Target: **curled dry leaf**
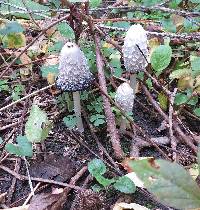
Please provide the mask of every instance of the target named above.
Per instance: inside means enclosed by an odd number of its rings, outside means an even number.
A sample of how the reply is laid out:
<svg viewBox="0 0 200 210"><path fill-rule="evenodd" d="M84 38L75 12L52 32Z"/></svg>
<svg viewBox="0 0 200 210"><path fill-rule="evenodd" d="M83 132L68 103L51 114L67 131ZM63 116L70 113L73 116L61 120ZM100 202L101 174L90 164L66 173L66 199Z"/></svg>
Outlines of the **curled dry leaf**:
<svg viewBox="0 0 200 210"><path fill-rule="evenodd" d="M55 194L47 193L43 193L41 194L35 195L32 199L29 206L28 210L60 210L62 209L63 201L62 197L63 193Z"/></svg>
<svg viewBox="0 0 200 210"><path fill-rule="evenodd" d="M0 203L4 203L5 202L5 198L7 194L7 192L0 194Z"/></svg>
<svg viewBox="0 0 200 210"><path fill-rule="evenodd" d="M126 210L124 209L129 210L127 209L134 210L149 210L149 209L145 207L135 203L130 203L130 204L122 202L123 203L116 203L113 209L114 210Z"/></svg>

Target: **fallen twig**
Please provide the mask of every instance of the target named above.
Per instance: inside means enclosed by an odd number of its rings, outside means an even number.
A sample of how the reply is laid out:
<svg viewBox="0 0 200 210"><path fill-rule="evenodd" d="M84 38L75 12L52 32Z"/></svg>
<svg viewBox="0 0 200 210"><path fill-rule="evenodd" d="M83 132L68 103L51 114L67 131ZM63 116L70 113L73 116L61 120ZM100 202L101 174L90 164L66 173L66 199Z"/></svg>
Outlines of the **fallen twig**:
<svg viewBox="0 0 200 210"><path fill-rule="evenodd" d="M197 153L197 148L193 143L192 139L188 136L185 135L180 128L177 121L175 120L174 119L173 128L176 132L178 135L179 139L187 144L192 150L196 155ZM153 106L163 118L167 123L169 123L169 119L168 117L163 111L158 104L152 97L150 93L146 87L147 86L142 85L142 87L146 95Z"/></svg>
<svg viewBox="0 0 200 210"><path fill-rule="evenodd" d="M109 100L104 96L106 95L102 95L106 119L107 121L108 132L109 132L112 144L113 149L116 157L118 158L122 158L123 156L123 152L120 144L120 140L116 127L115 118L114 120L114 115L112 112ZM104 74L103 67L103 61L101 57L100 46L100 40L98 36L98 35L95 34L94 36L96 48L96 62L98 71L98 75L99 83L104 92L107 93L107 88Z"/></svg>
<svg viewBox="0 0 200 210"><path fill-rule="evenodd" d="M176 88L175 88L172 95L170 99L170 103L171 102L169 106L169 132L170 136L171 144L172 149L176 149L177 143L175 138L173 134L173 106L176 93L178 89ZM174 152L173 151L172 156L172 158L175 162L177 157L176 152Z"/></svg>
<svg viewBox="0 0 200 210"><path fill-rule="evenodd" d="M31 93L23 97L18 100L11 103L4 107L0 108L0 112L1 112L10 107L16 104L17 104L22 101L39 93L50 88L56 84L52 84L50 85L49 85L45 87Z"/></svg>
<svg viewBox="0 0 200 210"><path fill-rule="evenodd" d="M87 190L87 189L77 186L69 184L62 182L46 179L33 177L32 177L30 177L32 181L42 182L47 183L58 185L71 188L76 190L81 191ZM14 176L18 179L22 181L24 180L28 180L28 177L15 172L7 167L6 167L2 165L0 165L0 169L1 169Z"/></svg>

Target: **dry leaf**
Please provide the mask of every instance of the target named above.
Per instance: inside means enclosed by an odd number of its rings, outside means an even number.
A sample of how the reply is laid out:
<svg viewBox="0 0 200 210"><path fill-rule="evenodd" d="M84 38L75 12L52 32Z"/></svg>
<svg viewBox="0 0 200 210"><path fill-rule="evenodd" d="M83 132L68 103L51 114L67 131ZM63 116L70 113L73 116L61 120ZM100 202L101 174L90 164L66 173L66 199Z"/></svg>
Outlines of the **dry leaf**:
<svg viewBox="0 0 200 210"><path fill-rule="evenodd" d="M126 210L124 209L129 210L127 209L134 210L151 210L147 208L138 204L134 203L130 203L130 204L122 202L123 203L116 203L113 209L114 210Z"/></svg>
<svg viewBox="0 0 200 210"><path fill-rule="evenodd" d="M29 210L60 210L62 209L63 201L61 198L62 198L63 193L57 194L45 193L47 194L44 193L40 194L33 196L32 201L31 199L30 205L28 209Z"/></svg>
<svg viewBox="0 0 200 210"><path fill-rule="evenodd" d="M185 18L183 16L175 15L177 14L173 14L172 13L171 18L173 22L176 27L177 31L181 30L184 25Z"/></svg>
<svg viewBox="0 0 200 210"><path fill-rule="evenodd" d="M54 65L55 65L59 63L59 60L58 55L52 55L54 54L50 55L46 58L46 60L44 64L45 66Z"/></svg>
<svg viewBox="0 0 200 210"><path fill-rule="evenodd" d="M0 203L4 203L5 201L5 197L7 194L7 192L0 194Z"/></svg>
<svg viewBox="0 0 200 210"><path fill-rule="evenodd" d="M185 90L187 88L192 88L193 87L194 79L190 76L186 76L188 77L180 78L178 81L178 89L181 90Z"/></svg>

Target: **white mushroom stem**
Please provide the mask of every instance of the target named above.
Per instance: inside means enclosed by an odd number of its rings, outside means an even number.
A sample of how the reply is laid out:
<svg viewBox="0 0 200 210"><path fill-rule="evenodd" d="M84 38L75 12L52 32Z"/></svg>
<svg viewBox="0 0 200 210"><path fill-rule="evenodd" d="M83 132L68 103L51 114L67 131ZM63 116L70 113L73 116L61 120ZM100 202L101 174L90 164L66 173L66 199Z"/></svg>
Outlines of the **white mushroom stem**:
<svg viewBox="0 0 200 210"><path fill-rule="evenodd" d="M84 133L83 121L82 123L81 112L81 108L80 99L80 95L79 91L75 91L77 92L73 92L74 109L74 110L77 121L77 130L82 133L83 131Z"/></svg>
<svg viewBox="0 0 200 210"><path fill-rule="evenodd" d="M136 81L137 74L135 73L131 73L130 76L130 85L133 90L133 93L135 99L135 94L136 90L137 80Z"/></svg>

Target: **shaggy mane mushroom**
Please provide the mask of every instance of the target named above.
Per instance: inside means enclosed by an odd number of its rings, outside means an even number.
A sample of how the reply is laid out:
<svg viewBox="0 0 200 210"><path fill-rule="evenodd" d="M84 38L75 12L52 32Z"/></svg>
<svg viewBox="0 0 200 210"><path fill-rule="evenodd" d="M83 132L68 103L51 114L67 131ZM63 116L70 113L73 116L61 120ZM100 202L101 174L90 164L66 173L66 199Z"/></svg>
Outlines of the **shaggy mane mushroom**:
<svg viewBox="0 0 200 210"><path fill-rule="evenodd" d="M86 89L90 86L94 79L94 78L88 67L87 60L84 54L76 44L71 42L67 42L63 47L60 53L59 64L59 74L56 81L56 86L63 91L72 92L73 92L74 107L74 111L77 119L77 128L79 132L83 132L84 130L83 124L81 116L81 112L80 95L79 91L85 90Z"/></svg>

